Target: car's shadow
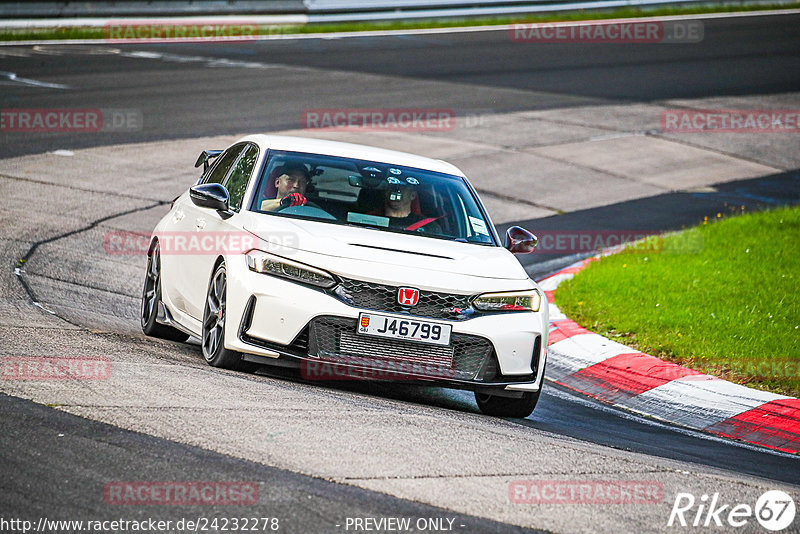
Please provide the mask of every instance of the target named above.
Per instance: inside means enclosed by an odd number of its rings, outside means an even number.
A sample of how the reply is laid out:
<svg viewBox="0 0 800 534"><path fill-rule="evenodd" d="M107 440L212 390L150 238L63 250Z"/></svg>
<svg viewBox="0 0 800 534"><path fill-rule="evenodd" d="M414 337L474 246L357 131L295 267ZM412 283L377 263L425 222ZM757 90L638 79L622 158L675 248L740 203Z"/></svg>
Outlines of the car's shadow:
<svg viewBox="0 0 800 534"><path fill-rule="evenodd" d="M472 392L434 386L396 382L352 379L348 380L309 380L302 377L299 370L295 369L267 366L262 366L256 371L257 375L286 380L315 387L368 395L434 407L473 413L480 413L474 399Z"/></svg>

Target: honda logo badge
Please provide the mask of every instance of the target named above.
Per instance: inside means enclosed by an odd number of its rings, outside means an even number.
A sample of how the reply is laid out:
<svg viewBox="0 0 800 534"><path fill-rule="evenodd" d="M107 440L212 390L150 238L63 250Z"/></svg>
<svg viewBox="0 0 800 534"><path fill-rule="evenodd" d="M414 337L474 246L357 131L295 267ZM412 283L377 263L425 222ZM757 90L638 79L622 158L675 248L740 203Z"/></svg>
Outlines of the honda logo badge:
<svg viewBox="0 0 800 534"><path fill-rule="evenodd" d="M398 295L397 299L399 304L403 306L414 306L418 303L419 297L419 289L402 287L398 291Z"/></svg>

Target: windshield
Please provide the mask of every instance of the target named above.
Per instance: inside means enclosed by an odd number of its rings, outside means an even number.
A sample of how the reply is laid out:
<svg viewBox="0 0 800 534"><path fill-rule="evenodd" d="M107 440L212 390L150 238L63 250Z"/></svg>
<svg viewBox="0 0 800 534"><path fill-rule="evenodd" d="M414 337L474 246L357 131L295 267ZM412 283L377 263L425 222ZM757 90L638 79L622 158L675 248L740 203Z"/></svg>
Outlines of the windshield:
<svg viewBox="0 0 800 534"><path fill-rule="evenodd" d="M428 237L488 245L494 244L489 225L463 179L459 177L415 168L369 161L294 152L272 151L259 181L251 209L263 213L341 224L356 225L384 231L405 233Z"/></svg>

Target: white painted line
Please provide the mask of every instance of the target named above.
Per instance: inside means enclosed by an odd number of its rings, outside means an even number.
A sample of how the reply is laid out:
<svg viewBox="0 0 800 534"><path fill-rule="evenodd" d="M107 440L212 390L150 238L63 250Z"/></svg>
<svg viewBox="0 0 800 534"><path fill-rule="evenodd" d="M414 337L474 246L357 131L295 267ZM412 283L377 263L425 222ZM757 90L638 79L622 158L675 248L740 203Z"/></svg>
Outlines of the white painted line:
<svg viewBox="0 0 800 534"><path fill-rule="evenodd" d="M69 89L69 86L55 83L43 82L31 79L18 77L15 73L0 71L0 77L3 77L15 83L19 83L25 85L29 85L39 87L59 89Z"/></svg>
<svg viewBox="0 0 800 534"><path fill-rule="evenodd" d="M31 55L31 51L26 49L19 49L7 48L4 50L0 49L0 57L28 57Z"/></svg>
<svg viewBox="0 0 800 534"><path fill-rule="evenodd" d="M136 59L149 59L177 63L204 63L209 67L224 67L241 68L262 69L285 68L287 65L271 64L258 62L233 60L222 58L199 56L188 56L176 54L144 51L126 51L118 49L109 49L109 53L118 55L124 57Z"/></svg>

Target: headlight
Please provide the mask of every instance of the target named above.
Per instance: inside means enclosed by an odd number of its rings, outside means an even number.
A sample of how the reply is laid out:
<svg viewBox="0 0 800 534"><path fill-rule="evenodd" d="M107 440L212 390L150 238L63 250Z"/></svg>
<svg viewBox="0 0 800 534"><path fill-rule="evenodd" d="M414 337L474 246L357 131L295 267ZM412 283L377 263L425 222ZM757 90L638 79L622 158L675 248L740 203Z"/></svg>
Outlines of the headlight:
<svg viewBox="0 0 800 534"><path fill-rule="evenodd" d="M337 283L331 274L317 268L274 255L258 250L251 250L246 255L248 267L255 272L277 276L301 283L329 289Z"/></svg>
<svg viewBox="0 0 800 534"><path fill-rule="evenodd" d="M520 292L488 293L478 296L473 303L473 307L479 310L484 311L538 311L541 303L541 295L536 289L528 291Z"/></svg>

